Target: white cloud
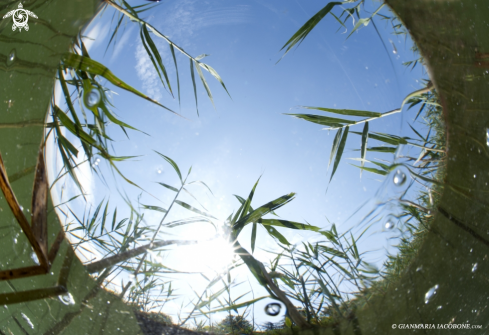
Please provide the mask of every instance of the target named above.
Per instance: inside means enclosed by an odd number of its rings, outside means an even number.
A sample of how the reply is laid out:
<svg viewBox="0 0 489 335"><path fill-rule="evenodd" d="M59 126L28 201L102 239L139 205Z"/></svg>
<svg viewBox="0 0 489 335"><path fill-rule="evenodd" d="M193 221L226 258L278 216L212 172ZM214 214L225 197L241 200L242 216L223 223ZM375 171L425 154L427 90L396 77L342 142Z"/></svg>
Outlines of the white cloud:
<svg viewBox="0 0 489 335"><path fill-rule="evenodd" d="M158 101L162 99L162 94L160 88L161 83L158 75L144 47L140 41L136 49L136 62L137 60L136 69L137 73L143 84L144 93L153 99Z"/></svg>

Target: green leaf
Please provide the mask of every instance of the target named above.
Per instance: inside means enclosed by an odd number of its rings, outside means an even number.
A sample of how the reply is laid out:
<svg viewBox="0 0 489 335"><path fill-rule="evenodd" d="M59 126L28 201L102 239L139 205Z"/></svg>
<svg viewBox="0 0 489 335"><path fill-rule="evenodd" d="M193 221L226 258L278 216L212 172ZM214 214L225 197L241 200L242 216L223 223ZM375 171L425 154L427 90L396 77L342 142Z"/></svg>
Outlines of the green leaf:
<svg viewBox="0 0 489 335"><path fill-rule="evenodd" d="M214 197L214 195L212 191L209 187L209 186L202 181L194 181L189 183L186 185L190 185L195 183L199 183L205 186Z"/></svg>
<svg viewBox="0 0 489 335"><path fill-rule="evenodd" d="M310 122L322 125L331 127L336 128L344 127L346 125L351 125L357 123L354 121L343 119L335 118L324 116L308 114L290 114L286 113L283 115L289 115Z"/></svg>
<svg viewBox="0 0 489 335"><path fill-rule="evenodd" d="M362 25L367 26L368 24L372 19L380 10L385 4L383 4L370 16L372 17L367 18L359 19L351 32L348 36L347 38L348 38Z"/></svg>
<svg viewBox="0 0 489 335"><path fill-rule="evenodd" d="M416 129L409 124L408 124L413 131L414 132L415 132L417 136L421 138L425 143L428 141L428 137L426 138L425 138L417 131L416 130Z"/></svg>
<svg viewBox="0 0 489 335"><path fill-rule="evenodd" d="M330 179L330 183L335 173L341 159L342 153L343 155L344 148L346 144L346 140L348 135L349 129L348 125L345 129L345 130L341 139L335 159L333 167L333 170Z"/></svg>
<svg viewBox="0 0 489 335"><path fill-rule="evenodd" d="M117 217L117 208L115 208L112 221L111 230L112 231L114 231L116 221Z"/></svg>
<svg viewBox="0 0 489 335"><path fill-rule="evenodd" d="M337 130L333 143L330 155L328 166L328 169L336 153L339 146L340 141L343 130L343 128L341 128Z"/></svg>
<svg viewBox="0 0 489 335"><path fill-rule="evenodd" d="M123 127L129 128L138 131L142 132L141 131L121 121L114 116L103 102L99 106L111 122L120 126Z"/></svg>
<svg viewBox="0 0 489 335"><path fill-rule="evenodd" d="M273 219L262 219L259 221L262 225L267 226L276 226L293 229L302 230L308 230L318 232L320 231L320 228L315 226L303 224L301 223L285 220Z"/></svg>
<svg viewBox="0 0 489 335"><path fill-rule="evenodd" d="M369 125L366 121L362 134L361 153L362 162L361 163L362 168L364 166L364 162L366 155L367 150L368 134Z"/></svg>
<svg viewBox="0 0 489 335"><path fill-rule="evenodd" d="M199 62L195 62L195 66L197 70L199 76L208 95L208 96L212 103L214 107L215 107L213 99L212 94L203 74L201 68L198 63Z"/></svg>
<svg viewBox="0 0 489 335"><path fill-rule="evenodd" d="M321 288L321 289L325 295L329 298L331 303L332 303L339 315L343 315L342 314L339 308L336 303L334 298L329 290L320 277L318 278L316 278Z"/></svg>
<svg viewBox="0 0 489 335"><path fill-rule="evenodd" d="M100 232L101 236L103 233L104 227L105 229L105 224L107 216L109 201L107 201L106 204L103 215L102 214L102 219Z"/></svg>
<svg viewBox="0 0 489 335"><path fill-rule="evenodd" d="M59 133L57 134L58 140L62 146L70 152L76 157L78 156L78 150L74 147L72 143L67 140L61 133Z"/></svg>
<svg viewBox="0 0 489 335"><path fill-rule="evenodd" d="M338 244L338 242L334 234L330 231L320 231L320 233L333 243L336 244Z"/></svg>
<svg viewBox="0 0 489 335"><path fill-rule="evenodd" d="M162 186L175 192L178 192L178 189L169 185L162 183L157 183L160 184Z"/></svg>
<svg viewBox="0 0 489 335"><path fill-rule="evenodd" d="M208 71L215 79L219 81L222 86L225 90L229 97L231 97L226 87L219 74L210 66L206 64L202 63L199 62L199 65Z"/></svg>
<svg viewBox="0 0 489 335"><path fill-rule="evenodd" d="M63 74L63 72L61 66L58 71L58 76L62 89L64 95L65 101L70 111L74 121L75 129L77 133L76 137L80 137L79 136L77 131L82 129L82 126L72 103L71 97ZM82 146L83 148L85 153L89 160L91 158L90 151L86 143L82 141L81 140Z"/></svg>
<svg viewBox="0 0 489 335"><path fill-rule="evenodd" d="M76 175L76 173L68 157L67 156L65 151L63 147L59 147L60 151L59 149L61 155L64 166L64 167L72 178L76 185L83 194L84 190Z"/></svg>
<svg viewBox="0 0 489 335"><path fill-rule="evenodd" d="M369 133L368 136L369 138L377 140L388 144L395 145L404 144L408 144L407 140L398 136L382 133ZM351 132L359 135L363 135L363 133L355 132Z"/></svg>
<svg viewBox="0 0 489 335"><path fill-rule="evenodd" d="M165 224L166 227L171 228L179 226L193 223L197 223L204 222L212 224L215 227L212 221L204 217L193 217L185 219L170 222Z"/></svg>
<svg viewBox="0 0 489 335"><path fill-rule="evenodd" d="M376 152L394 153L397 149L397 147L390 147L382 146L380 147L373 147L367 148L367 151Z"/></svg>
<svg viewBox="0 0 489 335"><path fill-rule="evenodd" d="M181 103L180 94L180 87L179 74L177 62L173 45L174 44L170 43L170 48L172 55L176 72L177 80L177 84L178 98L179 104Z"/></svg>
<svg viewBox="0 0 489 335"><path fill-rule="evenodd" d="M205 314L209 314L217 312L228 311L237 309L250 306L259 301L266 298L268 298L271 296L265 296L258 298L245 302L238 304L232 304L226 307L221 308L213 310L206 312L202 312Z"/></svg>
<svg viewBox="0 0 489 335"><path fill-rule="evenodd" d="M360 256L358 250L355 239L354 238L351 232L350 233L352 242L353 250L353 254L354 258L358 260Z"/></svg>
<svg viewBox="0 0 489 335"><path fill-rule="evenodd" d="M130 86L117 77L106 67L92 59L72 53L67 53L62 59L63 64L67 67L77 70L81 70L90 73L94 75L99 75L103 77L116 86L126 90L143 98L158 105L163 108L179 116L179 114L168 108L156 101L152 99Z"/></svg>
<svg viewBox="0 0 489 335"><path fill-rule="evenodd" d="M237 240L236 240L234 245L235 253L241 257L241 258L258 281L261 286L267 287L267 282L266 278L262 272L263 265L261 264L251 255L243 248L241 246Z"/></svg>
<svg viewBox="0 0 489 335"><path fill-rule="evenodd" d="M315 110L318 110L333 113L343 115L353 116L368 117L381 117L382 113L367 111L360 110L338 109L319 107L299 106L299 108Z"/></svg>
<svg viewBox="0 0 489 335"><path fill-rule="evenodd" d="M303 25L286 43L281 49L287 48L284 54L284 57L288 52L292 48L298 43L300 44L318 23L337 5L342 5L342 2L330 2Z"/></svg>
<svg viewBox="0 0 489 335"><path fill-rule="evenodd" d="M368 171L369 172L374 173L385 176L386 175L389 173L385 171L373 168L357 166L352 164L351 165L356 167L362 170Z"/></svg>
<svg viewBox="0 0 489 335"><path fill-rule="evenodd" d="M372 18L363 18L358 20L351 32L348 36L347 39L359 28L363 25L366 26L367 26L371 19Z"/></svg>
<svg viewBox="0 0 489 335"><path fill-rule="evenodd" d="M214 219L216 219L216 218L209 214L199 210L193 207L186 203L179 200L175 200L175 204L176 203L183 207L200 215Z"/></svg>
<svg viewBox="0 0 489 335"><path fill-rule="evenodd" d="M166 69L162 61L161 55L160 54L149 33L146 24L142 24L142 31L143 29L144 36L157 62L160 69L164 76L169 89L171 94L173 95L173 94L170 82L167 73ZM163 85L164 85L163 79L162 81ZM149 51L148 54L150 54ZM156 65L155 68L157 68ZM161 80L161 75L160 78Z"/></svg>
<svg viewBox="0 0 489 335"><path fill-rule="evenodd" d="M161 75L160 69L157 64L155 58L150 50L148 46L147 39L145 38L144 29L145 25L143 24L140 31L140 36L141 40L146 52L150 59L163 85L166 89L166 87L165 83ZM147 30L146 28L146 32L147 34Z"/></svg>
<svg viewBox="0 0 489 335"><path fill-rule="evenodd" d="M90 145L95 146L97 145L97 142L89 135L84 131L81 129L77 128L75 124L73 122L58 106L54 105L54 108L53 106L55 116L59 119L62 125L81 140L85 142Z"/></svg>
<svg viewBox="0 0 489 335"><path fill-rule="evenodd" d="M238 220L242 219L246 214L247 216L255 191L257 186L259 182L261 177L260 177L255 184L250 193L249 196L245 202L243 208L243 210L240 215Z"/></svg>
<svg viewBox="0 0 489 335"><path fill-rule="evenodd" d="M256 238L257 227L257 223L255 222L252 227L251 241L251 245L252 253L254 253Z"/></svg>
<svg viewBox="0 0 489 335"><path fill-rule="evenodd" d="M174 169L177 173L179 177L182 184L183 184L183 181L181 173L179 168L177 164L170 158L156 151L155 152L166 160Z"/></svg>
<svg viewBox="0 0 489 335"><path fill-rule="evenodd" d="M190 59L190 67L192 82L193 86L194 94L196 105L197 114L199 115L198 109L198 105L197 92L195 80L194 67L194 63L192 59Z"/></svg>
<svg viewBox="0 0 489 335"><path fill-rule="evenodd" d="M250 213L239 220L234 224L233 229L237 236L246 224L251 223L257 222L261 217L269 213L274 210L279 208L283 206L294 199L295 193L290 193L274 200L258 208Z"/></svg>
<svg viewBox="0 0 489 335"><path fill-rule="evenodd" d="M160 212L165 213L167 213L167 210L163 208L157 206L153 206L147 205L142 204L142 206L146 209L147 209Z"/></svg>
<svg viewBox="0 0 489 335"><path fill-rule="evenodd" d="M205 211L208 211L202 203L198 201L198 199L189 191L185 188L182 188L182 190L192 197Z"/></svg>
<svg viewBox="0 0 489 335"><path fill-rule="evenodd" d="M224 292L226 291L226 286L215 293L211 295L208 299L209 300L202 301L198 304L196 306L197 309L201 309L201 308L206 306L216 299L219 296Z"/></svg>
<svg viewBox="0 0 489 335"><path fill-rule="evenodd" d="M346 259L347 257L344 253L340 251L326 246L321 245L317 246L324 251L323 252L339 257L344 258ZM335 241L337 240L333 238Z"/></svg>
<svg viewBox="0 0 489 335"><path fill-rule="evenodd" d="M351 160L355 160L360 161L365 163L369 163L374 164L381 167L383 170L390 171L392 170L392 166L390 166L386 164L374 161L370 161L365 159L357 158L350 158Z"/></svg>
<svg viewBox="0 0 489 335"><path fill-rule="evenodd" d="M275 227L270 226L265 227L265 228L270 236L274 237L275 238L280 241L280 243L284 244L289 246L290 244L286 238L281 234L274 228ZM261 223L260 220L257 222Z"/></svg>

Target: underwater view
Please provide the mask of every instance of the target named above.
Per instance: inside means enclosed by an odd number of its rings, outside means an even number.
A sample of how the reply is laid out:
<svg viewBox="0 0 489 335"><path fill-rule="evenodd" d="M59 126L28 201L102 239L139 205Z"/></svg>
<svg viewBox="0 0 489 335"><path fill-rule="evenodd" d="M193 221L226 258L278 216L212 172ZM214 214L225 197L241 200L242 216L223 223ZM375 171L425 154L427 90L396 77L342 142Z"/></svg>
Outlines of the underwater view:
<svg viewBox="0 0 489 335"><path fill-rule="evenodd" d="M489 21L489 4L481 0L306 0L213 0L0 0L0 309L0 335L111 334L171 335L176 334L288 334L486 334L489 330L489 200Z"/></svg>

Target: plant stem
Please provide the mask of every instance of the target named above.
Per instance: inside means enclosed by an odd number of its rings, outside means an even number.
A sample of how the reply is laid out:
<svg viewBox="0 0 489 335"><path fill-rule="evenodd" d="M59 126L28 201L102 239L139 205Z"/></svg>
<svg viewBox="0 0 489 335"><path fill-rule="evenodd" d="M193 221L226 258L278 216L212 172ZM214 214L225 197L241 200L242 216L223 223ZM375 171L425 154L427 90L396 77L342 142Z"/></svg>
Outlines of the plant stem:
<svg viewBox="0 0 489 335"><path fill-rule="evenodd" d="M167 211L164 215L160 223L151 240L150 244L153 244L155 239L160 230L162 226L164 221L169 213L173 205L177 199L181 191L185 185L186 179L185 179L173 200L169 207ZM135 272L134 273L135 277L137 275L146 257L147 253L148 252L145 252Z"/></svg>

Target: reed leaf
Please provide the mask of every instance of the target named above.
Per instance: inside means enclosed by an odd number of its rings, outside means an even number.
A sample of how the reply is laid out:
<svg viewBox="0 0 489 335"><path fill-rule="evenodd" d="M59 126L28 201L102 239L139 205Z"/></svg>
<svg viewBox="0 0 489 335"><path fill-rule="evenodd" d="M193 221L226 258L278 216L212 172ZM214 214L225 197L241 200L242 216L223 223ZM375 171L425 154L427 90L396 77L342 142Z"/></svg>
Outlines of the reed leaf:
<svg viewBox="0 0 489 335"><path fill-rule="evenodd" d="M178 200L175 200L175 204L176 203L185 208L198 214L212 219L216 219L216 218L209 214L199 210L182 201Z"/></svg>
<svg viewBox="0 0 489 335"><path fill-rule="evenodd" d="M275 226L299 230L306 230L318 232L320 231L320 228L315 226L309 225L304 224L287 220L271 219L262 219L258 222L265 226Z"/></svg>
<svg viewBox="0 0 489 335"><path fill-rule="evenodd" d="M92 59L72 53L68 53L62 58L63 66L71 68L77 70L81 70L90 73L94 75L98 75L106 79L114 85L121 88L126 90L159 106L179 116L179 114L170 109L140 92L124 82L113 74L108 68Z"/></svg>
<svg viewBox="0 0 489 335"><path fill-rule="evenodd" d="M335 160L333 166L333 170L330 179L330 183L336 171L340 161L346 144L346 140L348 135L349 129L349 127L346 127L343 134L337 150Z"/></svg>
<svg viewBox="0 0 489 335"><path fill-rule="evenodd" d="M183 186L183 184L184 184L180 170L177 164L170 158L162 154L157 151L155 151L155 152L167 161L174 169L178 175L180 180Z"/></svg>
<svg viewBox="0 0 489 335"><path fill-rule="evenodd" d="M330 2L303 25L285 44L281 49L282 50L286 48L285 52L282 58L297 44L300 44L307 36L312 30L335 6L344 4L341 2Z"/></svg>
<svg viewBox="0 0 489 335"><path fill-rule="evenodd" d="M364 161L366 157L367 148L368 136L369 123L367 122L366 122L362 133L361 152L361 156L362 160L361 164L362 168L364 165Z"/></svg>

